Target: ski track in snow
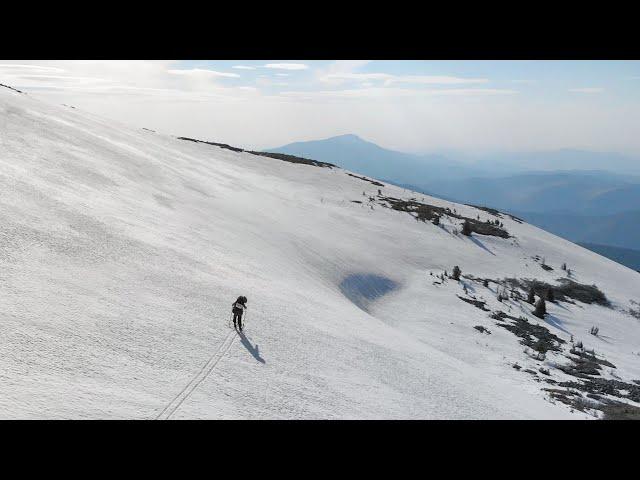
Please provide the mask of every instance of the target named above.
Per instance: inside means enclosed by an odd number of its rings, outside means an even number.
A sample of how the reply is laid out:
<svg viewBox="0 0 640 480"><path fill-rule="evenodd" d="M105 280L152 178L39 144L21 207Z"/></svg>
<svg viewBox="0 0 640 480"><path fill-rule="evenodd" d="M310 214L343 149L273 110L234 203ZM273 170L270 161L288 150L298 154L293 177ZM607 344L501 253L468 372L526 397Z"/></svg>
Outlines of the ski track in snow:
<svg viewBox="0 0 640 480"><path fill-rule="evenodd" d="M640 322L623 312L640 296L638 273L530 225L503 216L505 227L517 240L480 236L467 238L450 233L460 224L444 219L440 227L417 221L406 213L368 204L379 188L336 169L299 165L144 131L0 88L0 349L0 418L139 418L143 419L370 418L591 418L564 405L551 403L534 377L511 368L514 362L531 369L552 368L554 380L574 380L551 367L564 359L551 353L544 362L528 358L515 335L495 325L487 313L458 299L464 285L489 307L541 324L566 341L572 335L616 365L616 371L602 370L604 378L640 379ZM578 282L598 285L613 302L614 309L580 303L548 304L549 317L539 321L523 303L495 300L495 287L473 282L434 284L435 275L459 265L463 273L492 278L519 277L555 282L565 261ZM248 323L251 334L237 342L227 326L231 302L241 293L249 297ZM452 208L469 217L494 218L484 211L386 185L383 194ZM541 255L554 270L547 273L531 257ZM587 334L592 325L600 326L600 337ZM491 330L491 336L475 331L475 324Z"/></svg>
<svg viewBox="0 0 640 480"><path fill-rule="evenodd" d="M227 336L224 341L200 371L183 389L158 415L155 419L163 419L168 420L198 386L203 381L207 378L216 366L222 359L232 346L236 338L235 331L231 331Z"/></svg>

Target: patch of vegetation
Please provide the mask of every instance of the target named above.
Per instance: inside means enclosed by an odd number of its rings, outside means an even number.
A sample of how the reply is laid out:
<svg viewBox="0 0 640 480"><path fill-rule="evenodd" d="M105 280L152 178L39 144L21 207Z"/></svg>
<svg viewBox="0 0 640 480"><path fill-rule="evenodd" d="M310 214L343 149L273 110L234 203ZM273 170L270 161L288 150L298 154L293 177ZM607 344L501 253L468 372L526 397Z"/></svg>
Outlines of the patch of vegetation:
<svg viewBox="0 0 640 480"><path fill-rule="evenodd" d="M244 152L244 150L240 148L230 146L230 145L219 143L199 140L187 137L177 137L178 139L192 142L197 143L202 143L219 147L221 148L230 150L236 152Z"/></svg>
<svg viewBox="0 0 640 480"><path fill-rule="evenodd" d="M584 412L588 409L597 409L602 408L600 404L594 400L586 399L578 392L568 390L544 388L542 390L549 392L551 398L566 404L579 411Z"/></svg>
<svg viewBox="0 0 640 480"><path fill-rule="evenodd" d="M498 210L493 208L482 206L475 205L471 204L465 204L468 206L491 213L491 214L500 218L503 218L501 212Z"/></svg>
<svg viewBox="0 0 640 480"><path fill-rule="evenodd" d="M311 165L317 167L330 168L337 167L333 164L314 160L296 156L279 153L265 152L252 151L248 151L248 153L259 156L267 157L291 163Z"/></svg>
<svg viewBox="0 0 640 480"><path fill-rule="evenodd" d="M472 232L471 223L470 225L469 220L465 220L462 227L462 234L466 236L471 236Z"/></svg>
<svg viewBox="0 0 640 480"><path fill-rule="evenodd" d="M532 314L539 318L543 319L547 312L546 311L546 303L544 299L543 298L539 298L537 302L535 304L535 308Z"/></svg>
<svg viewBox="0 0 640 480"><path fill-rule="evenodd" d="M553 290L553 297L555 301L562 301L567 302L571 299L590 304L597 304L609 307L611 306L610 302L602 291L595 285L588 285L579 283L567 278L558 278L559 285L554 285L538 280L508 278L504 281L513 287L519 288L525 291L532 289L536 295L542 298L547 298L549 290Z"/></svg>
<svg viewBox="0 0 640 480"><path fill-rule="evenodd" d="M469 223L470 228L471 232L483 235L496 236L502 238L509 238L510 236L508 232L503 228L493 224L487 223L472 219L466 219Z"/></svg>
<svg viewBox="0 0 640 480"><path fill-rule="evenodd" d="M604 406L600 409L604 412L603 420L640 420L640 408L632 405L621 402L612 402Z"/></svg>
<svg viewBox="0 0 640 480"><path fill-rule="evenodd" d="M491 315L491 318L498 320L505 323L497 323L499 326L508 330L521 339L520 343L540 353L545 353L548 351L561 351L561 345L567 342L552 333L544 326L531 324L524 317L513 317L501 311ZM508 323L505 319L512 320Z"/></svg>
<svg viewBox="0 0 640 480"><path fill-rule="evenodd" d="M385 185L379 182L363 177L346 172L344 172L348 175L352 177L357 178L361 180L365 181L377 186L381 186L384 187ZM335 166L336 165L328 164L327 165Z"/></svg>
<svg viewBox="0 0 640 480"><path fill-rule="evenodd" d="M17 89L4 84L1 84L0 82L0 87L3 87L14 91L22 94L25 93Z"/></svg>
<svg viewBox="0 0 640 480"><path fill-rule="evenodd" d="M471 218L460 215L454 210L418 202L414 200L403 200L392 197L388 197L380 195L380 199L387 204L388 208L415 214L418 220L435 222L436 217L439 224L440 218L444 215L464 221L462 228L462 233L467 235L464 230L468 228L468 234L475 233L485 235L496 236L502 238L510 238L509 233L503 228L494 224L484 222Z"/></svg>
<svg viewBox="0 0 640 480"><path fill-rule="evenodd" d="M491 310L485 307L486 303L487 302L478 300L462 297L458 295L457 296L458 298L466 302L475 306L475 307L480 309L484 311L489 311Z"/></svg>
<svg viewBox="0 0 640 480"><path fill-rule="evenodd" d="M254 155L272 158L275 159L292 163L312 165L314 166L331 168L336 167L334 164L314 160L296 156L279 153L251 151L247 150L225 144L214 142L204 141L187 137L177 137L178 139L188 141L207 144L230 150L236 152L246 152Z"/></svg>
<svg viewBox="0 0 640 480"><path fill-rule="evenodd" d="M506 213L506 215L510 217L510 218L516 222L521 224L524 223L524 220L511 214Z"/></svg>
<svg viewBox="0 0 640 480"><path fill-rule="evenodd" d="M461 269L457 265L453 267L452 274L452 278L457 281L460 279L461 271Z"/></svg>
<svg viewBox="0 0 640 480"><path fill-rule="evenodd" d="M616 368L616 366L607 360L603 358L598 358L598 357L593 350L587 351L579 347L577 348L573 347L569 353L576 356L581 360L590 363L594 364L597 366L604 366L612 368ZM569 358L575 361L575 359L568 357Z"/></svg>
<svg viewBox="0 0 640 480"><path fill-rule="evenodd" d="M560 382L558 386L579 390L594 395L602 396L607 395L630 400L636 402L640 402L640 386L618 380L599 378L586 378L580 382L576 381ZM620 393L624 391L629 393Z"/></svg>
<svg viewBox="0 0 640 480"><path fill-rule="evenodd" d="M479 325L475 325L477 326L472 327L477 330L481 333L484 333L491 334L491 332L483 326Z"/></svg>

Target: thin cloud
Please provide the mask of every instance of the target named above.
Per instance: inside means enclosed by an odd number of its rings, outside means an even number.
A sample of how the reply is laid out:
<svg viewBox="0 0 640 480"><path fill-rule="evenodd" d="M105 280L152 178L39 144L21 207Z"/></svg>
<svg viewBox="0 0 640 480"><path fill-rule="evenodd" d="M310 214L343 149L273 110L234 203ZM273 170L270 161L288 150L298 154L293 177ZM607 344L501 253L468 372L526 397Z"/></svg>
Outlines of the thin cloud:
<svg viewBox="0 0 640 480"><path fill-rule="evenodd" d="M255 67L243 65L237 65L230 67L234 69L249 70L254 70L257 68Z"/></svg>
<svg viewBox="0 0 640 480"><path fill-rule="evenodd" d="M235 73L225 72L220 72L212 70L204 69L194 68L192 69L172 69L168 70L168 73L179 75L190 76L198 76L219 77L238 78L241 76Z"/></svg>
<svg viewBox="0 0 640 480"><path fill-rule="evenodd" d="M317 91L291 91L281 92L281 95L293 98L316 99L337 98L366 98L397 97L443 96L480 96L509 95L516 94L517 90L505 89L462 88L442 89L412 89L390 88L373 87L373 88L350 89Z"/></svg>
<svg viewBox="0 0 640 480"><path fill-rule="evenodd" d="M341 83L345 81L382 81L384 85L388 86L394 84L400 83L419 84L440 85L472 84L487 83L489 80L485 78L467 78L451 76L435 76L413 75L395 75L384 73L364 73L342 72L340 73L330 73L321 77L321 81L329 83Z"/></svg>
<svg viewBox="0 0 640 480"><path fill-rule="evenodd" d="M274 69L293 70L305 70L309 68L309 66L305 64L299 63L270 63L263 66L266 68Z"/></svg>
<svg viewBox="0 0 640 480"><path fill-rule="evenodd" d="M589 94L600 93L604 91L604 89L599 87L584 87L582 88L572 88L568 90L569 92L576 93L585 93Z"/></svg>
<svg viewBox="0 0 640 480"><path fill-rule="evenodd" d="M8 71L13 72L17 69L18 70L36 71L49 72L64 72L65 70L61 68L55 67L50 67L37 65L17 64L0 64L0 69L8 69Z"/></svg>

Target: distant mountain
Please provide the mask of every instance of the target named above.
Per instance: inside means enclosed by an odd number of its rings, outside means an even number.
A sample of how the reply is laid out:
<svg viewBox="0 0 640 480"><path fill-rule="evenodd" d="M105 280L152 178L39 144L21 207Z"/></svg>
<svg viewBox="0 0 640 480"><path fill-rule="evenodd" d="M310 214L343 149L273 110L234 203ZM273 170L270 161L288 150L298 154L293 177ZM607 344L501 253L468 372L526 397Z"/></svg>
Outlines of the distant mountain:
<svg viewBox="0 0 640 480"><path fill-rule="evenodd" d="M609 215L637 209L640 204L640 177L624 176L603 171L559 171L557 172L533 172L496 178L465 178L458 180L443 180L428 183L422 187L435 194L453 198L461 202L486 204L494 207L519 211L538 212L571 213L587 215Z"/></svg>
<svg viewBox="0 0 640 480"><path fill-rule="evenodd" d="M295 155L331 163L359 173L439 196L467 203L482 204L519 211L569 213L592 215L607 215L633 210L640 204L640 177L628 174L612 173L609 169L625 167L629 172L635 168L640 174L640 161L619 154L570 150L529 153L496 154L487 158L477 157L473 163L457 161L439 154L423 155L410 154L386 149L352 134L320 140L293 143L265 151Z"/></svg>
<svg viewBox="0 0 640 480"><path fill-rule="evenodd" d="M601 152L573 149L559 149L534 152L518 152L498 153L476 156L466 156L469 160L473 159L474 162L495 170L504 168L510 171L518 170L525 171L537 170L542 171L571 170L599 170L604 167L609 171L620 173L640 175L640 158L613 152Z"/></svg>
<svg viewBox="0 0 640 480"><path fill-rule="evenodd" d="M559 214L535 212L524 212L510 211L516 215L533 224L550 232L575 242L583 242L608 245L618 247L636 249L640 246L640 209L606 216L594 216L570 214Z"/></svg>
<svg viewBox="0 0 640 480"><path fill-rule="evenodd" d="M441 155L417 155L386 149L352 134L347 134L316 141L296 142L280 147L264 150L268 152L289 154L332 163L344 168L369 176L381 179L386 177L394 182L401 182L423 185L436 180L466 178L470 176L484 176L490 174L487 170L455 161Z"/></svg>
<svg viewBox="0 0 640 480"><path fill-rule="evenodd" d="M640 272L640 250L629 249L590 243L578 242L578 244L586 248L610 259L635 270Z"/></svg>

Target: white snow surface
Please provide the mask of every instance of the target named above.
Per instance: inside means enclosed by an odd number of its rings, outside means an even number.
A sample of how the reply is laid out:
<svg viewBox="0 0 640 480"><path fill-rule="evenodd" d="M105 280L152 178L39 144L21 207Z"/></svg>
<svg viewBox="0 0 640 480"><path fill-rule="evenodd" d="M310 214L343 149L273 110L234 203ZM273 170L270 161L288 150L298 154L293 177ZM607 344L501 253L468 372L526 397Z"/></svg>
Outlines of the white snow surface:
<svg viewBox="0 0 640 480"><path fill-rule="evenodd" d="M593 418L550 399L534 376L512 368L513 362L536 370L554 360L536 361L527 356L517 337L500 327L485 312L458 299L463 283L434 284L435 275L459 265L463 273L488 278L523 277L555 282L565 261L579 283L596 284L613 303L613 308L577 303L546 304L551 316L539 321L522 302L498 302L492 289L473 282L465 282L490 308L538 322L566 341L571 334L618 366L614 373L627 381L640 378L640 321L625 313L632 300L640 301L640 274L530 225L502 218L512 239L475 235L471 238L449 233L461 222L443 223L444 228L417 221L408 214L368 203L379 187L347 175L345 171L290 163L133 128L0 87L0 418L267 419L536 419ZM395 283L396 288L374 300L350 301L339 286L351 275L377 275ZM382 194L450 207L469 217L495 218L487 212L386 185ZM229 327L231 304L240 294L249 297L245 337ZM541 256L555 269L546 273L532 257ZM474 330L476 324L489 328L491 336ZM593 324L600 328L599 338L588 334ZM554 369L552 379L572 379Z"/></svg>

